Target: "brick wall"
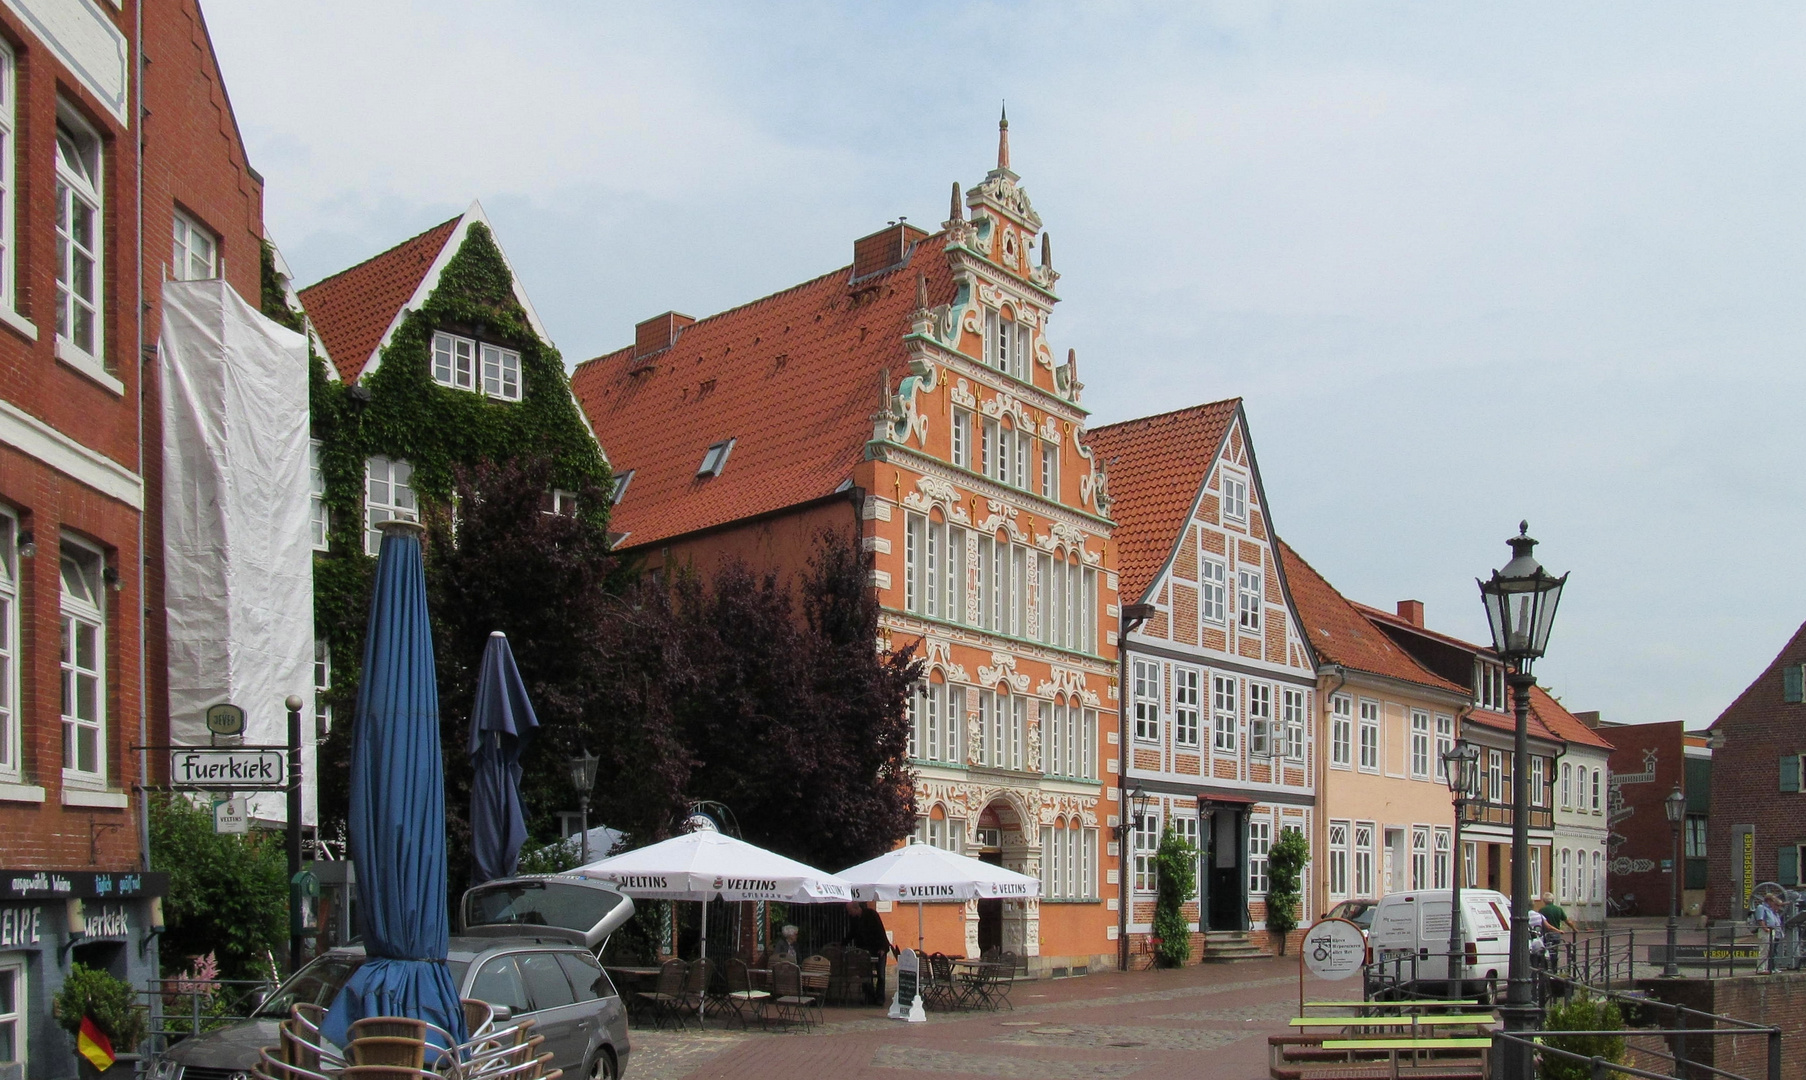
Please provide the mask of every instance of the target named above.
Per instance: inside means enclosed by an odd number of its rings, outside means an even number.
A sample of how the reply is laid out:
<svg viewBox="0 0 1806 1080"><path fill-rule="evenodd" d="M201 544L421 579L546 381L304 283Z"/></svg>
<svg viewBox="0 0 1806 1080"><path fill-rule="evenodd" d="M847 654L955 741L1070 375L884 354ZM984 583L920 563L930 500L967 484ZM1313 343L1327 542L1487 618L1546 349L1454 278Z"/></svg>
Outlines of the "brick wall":
<svg viewBox="0 0 1806 1080"><path fill-rule="evenodd" d="M1770 975L1715 979L1684 978L1675 980L1649 979L1639 981L1639 988L1658 1001L1778 1028L1782 1031L1781 1064L1783 1077L1799 1077L1806 1058L1806 973L1793 972ZM1752 1035L1699 1037L1688 1040L1688 1059L1740 1076L1756 1078L1768 1076L1768 1036L1758 1033Z"/></svg>
<svg viewBox="0 0 1806 1080"><path fill-rule="evenodd" d="M1715 784L1708 827L1708 896L1706 914L1715 918L1739 917L1742 898L1733 896L1735 826L1754 825L1754 882L1776 881L1779 871L1777 851L1783 845L1806 844L1806 793L1780 791L1780 758L1806 753L1806 704L1784 702L1783 669L1806 663L1806 625L1802 626L1767 668L1715 721L1712 731L1723 734L1724 745L1714 752L1714 775L1737 780Z"/></svg>

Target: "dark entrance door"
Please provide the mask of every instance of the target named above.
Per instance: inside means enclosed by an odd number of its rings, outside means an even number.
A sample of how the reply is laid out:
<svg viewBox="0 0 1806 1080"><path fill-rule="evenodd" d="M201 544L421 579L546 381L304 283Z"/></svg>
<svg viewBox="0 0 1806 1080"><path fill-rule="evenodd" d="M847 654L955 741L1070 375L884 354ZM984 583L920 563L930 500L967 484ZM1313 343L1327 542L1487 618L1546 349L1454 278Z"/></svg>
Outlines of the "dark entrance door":
<svg viewBox="0 0 1806 1080"><path fill-rule="evenodd" d="M1002 946L1003 901L996 899L981 899L977 901L978 913L978 942L981 953L995 949L1000 950ZM977 856L983 862L998 866L1002 865L1002 851L986 851Z"/></svg>
<svg viewBox="0 0 1806 1080"><path fill-rule="evenodd" d="M1503 845L1495 844L1486 844L1487 851L1486 862L1487 881L1485 887L1498 891L1507 891L1501 888L1503 881L1501 852Z"/></svg>
<svg viewBox="0 0 1806 1080"><path fill-rule="evenodd" d="M1246 811L1220 807L1212 811L1208 819L1208 843L1200 876L1209 884L1204 899L1207 911L1205 929L1215 931L1244 930L1248 928L1246 897L1245 852Z"/></svg>

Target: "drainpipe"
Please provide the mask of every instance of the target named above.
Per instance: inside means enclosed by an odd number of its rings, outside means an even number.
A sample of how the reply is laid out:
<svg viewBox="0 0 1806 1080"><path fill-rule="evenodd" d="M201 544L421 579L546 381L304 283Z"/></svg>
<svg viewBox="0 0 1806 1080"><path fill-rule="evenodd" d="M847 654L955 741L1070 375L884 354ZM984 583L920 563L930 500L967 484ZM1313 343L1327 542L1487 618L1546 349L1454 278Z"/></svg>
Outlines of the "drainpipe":
<svg viewBox="0 0 1806 1080"><path fill-rule="evenodd" d="M1117 834L1119 887L1118 954L1119 971L1129 970L1129 944L1127 932L1130 897L1129 884L1131 867L1129 849L1132 827L1127 783L1129 768L1128 749L1130 742L1127 732L1127 697L1130 685L1128 675L1128 635L1156 614L1155 605L1144 603L1125 605L1119 611L1118 741L1119 749L1118 793L1119 823Z"/></svg>
<svg viewBox="0 0 1806 1080"><path fill-rule="evenodd" d="M146 60L143 43L143 0L133 3L134 33L134 69L130 95L135 143L135 310L135 359L139 366L137 385L137 471L141 485L141 507L137 523L137 574L138 700L139 710L138 733L138 823L142 867L151 870L148 798L149 765L148 736L148 677L147 612L148 597L145 590L146 534L145 518L149 510L145 484L145 374L144 197L144 77Z"/></svg>
<svg viewBox="0 0 1806 1080"><path fill-rule="evenodd" d="M1328 763L1330 740L1327 721L1316 744L1317 748L1315 767L1317 811L1314 817L1314 850L1320 853L1326 851L1329 813L1328 800ZM1326 721L1330 720L1333 696L1347 683L1346 670L1342 664L1329 664L1322 671L1336 679L1335 685L1322 690L1319 695L1319 711ZM1321 903L1316 903L1317 897L1311 897L1319 918L1330 909L1326 874L1320 874L1313 883L1313 892L1321 890Z"/></svg>

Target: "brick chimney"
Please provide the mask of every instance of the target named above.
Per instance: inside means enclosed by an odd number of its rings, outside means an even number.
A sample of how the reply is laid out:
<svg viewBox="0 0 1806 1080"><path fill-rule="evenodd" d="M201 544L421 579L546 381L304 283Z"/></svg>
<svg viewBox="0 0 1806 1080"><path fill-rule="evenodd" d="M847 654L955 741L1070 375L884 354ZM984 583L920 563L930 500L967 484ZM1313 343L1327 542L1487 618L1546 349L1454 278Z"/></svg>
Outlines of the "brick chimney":
<svg viewBox="0 0 1806 1080"><path fill-rule="evenodd" d="M1597 729L1601 726L1602 719L1600 710L1591 710L1587 711L1577 711L1572 714L1588 728Z"/></svg>
<svg viewBox="0 0 1806 1080"><path fill-rule="evenodd" d="M1420 628L1424 627L1424 604L1417 600L1399 600L1396 606L1397 616L1413 625Z"/></svg>
<svg viewBox="0 0 1806 1080"><path fill-rule="evenodd" d="M675 343L683 328L697 322L695 318L671 311L636 324L636 335L634 358L638 359L668 348Z"/></svg>
<svg viewBox="0 0 1806 1080"><path fill-rule="evenodd" d="M914 245L926 237L928 232L904 222L898 222L874 233L856 240L851 279L856 281L901 265L906 262Z"/></svg>

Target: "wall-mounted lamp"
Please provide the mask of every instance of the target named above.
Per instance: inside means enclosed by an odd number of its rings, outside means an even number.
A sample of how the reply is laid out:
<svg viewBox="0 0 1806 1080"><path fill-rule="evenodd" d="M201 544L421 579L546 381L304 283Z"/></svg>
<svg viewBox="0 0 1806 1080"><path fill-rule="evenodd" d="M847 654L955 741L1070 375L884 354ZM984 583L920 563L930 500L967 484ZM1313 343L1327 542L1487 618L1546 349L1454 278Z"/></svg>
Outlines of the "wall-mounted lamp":
<svg viewBox="0 0 1806 1080"><path fill-rule="evenodd" d="M34 531L28 528L23 530L18 534L17 543L18 554L27 558L35 557L37 551Z"/></svg>
<svg viewBox="0 0 1806 1080"><path fill-rule="evenodd" d="M166 928L163 910L163 897L152 897L149 902L149 929L139 944L139 953L141 958L145 957L152 942L163 934Z"/></svg>
<svg viewBox="0 0 1806 1080"><path fill-rule="evenodd" d="M103 569L102 578L107 587L117 592L123 589L122 577L116 567L108 566Z"/></svg>
<svg viewBox="0 0 1806 1080"><path fill-rule="evenodd" d="M65 900L66 928L65 942L59 947L58 954L59 965L66 963L68 954L74 947L82 942L87 937L87 924L83 901L79 899Z"/></svg>

